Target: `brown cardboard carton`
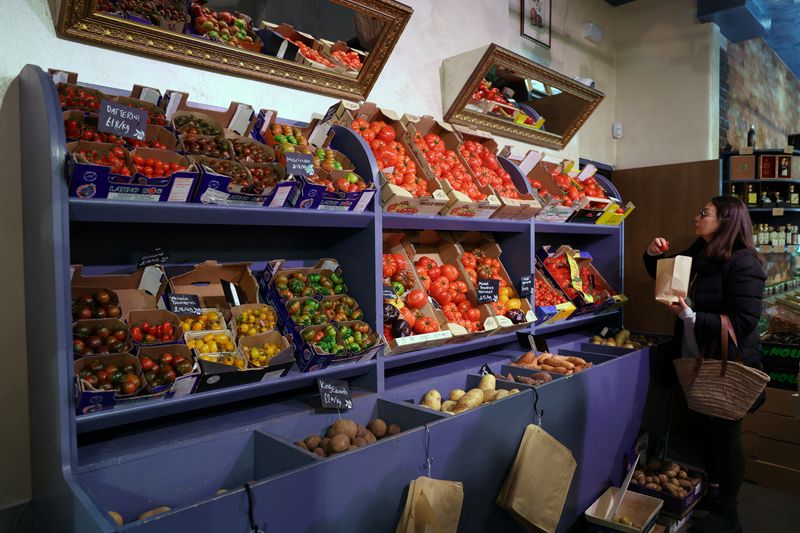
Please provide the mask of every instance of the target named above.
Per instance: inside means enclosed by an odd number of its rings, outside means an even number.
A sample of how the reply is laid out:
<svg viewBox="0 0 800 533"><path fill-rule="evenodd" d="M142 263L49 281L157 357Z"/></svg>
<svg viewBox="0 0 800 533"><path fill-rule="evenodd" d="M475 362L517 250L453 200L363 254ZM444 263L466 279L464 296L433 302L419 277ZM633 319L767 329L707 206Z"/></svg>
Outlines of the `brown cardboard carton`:
<svg viewBox="0 0 800 533"><path fill-rule="evenodd" d="M745 479L756 483L763 486L800 496L800 470L793 469L748 457L745 466Z"/></svg>
<svg viewBox="0 0 800 533"><path fill-rule="evenodd" d="M729 176L731 180L750 180L755 179L755 169L756 163L754 155L738 155L729 157Z"/></svg>
<svg viewBox="0 0 800 533"><path fill-rule="evenodd" d="M122 312L122 317L126 318L131 310L146 309L155 309L168 284L168 280L164 271L159 266L149 266L142 269L138 269L129 274L121 274L90 276L83 275L83 265L73 265L72 270L72 298L88 293L92 293L99 289L104 288L112 291L117 295Z"/></svg>
<svg viewBox="0 0 800 533"><path fill-rule="evenodd" d="M778 415L760 411L746 415L743 421L743 431L763 437L800 445L800 419L792 417Z"/></svg>
<svg viewBox="0 0 800 533"><path fill-rule="evenodd" d="M226 280L239 286L244 294L244 301L239 303L258 303L258 285L250 269L249 263L242 263L220 264L215 261L211 260L196 265L193 270L170 279L171 292L179 294L196 294L200 299L203 307L215 307L226 309L231 307L227 301L220 280Z"/></svg>
<svg viewBox="0 0 800 533"><path fill-rule="evenodd" d="M800 470L800 445L794 444L757 435L754 433L743 433L743 444L746 456L777 465L796 470Z"/></svg>

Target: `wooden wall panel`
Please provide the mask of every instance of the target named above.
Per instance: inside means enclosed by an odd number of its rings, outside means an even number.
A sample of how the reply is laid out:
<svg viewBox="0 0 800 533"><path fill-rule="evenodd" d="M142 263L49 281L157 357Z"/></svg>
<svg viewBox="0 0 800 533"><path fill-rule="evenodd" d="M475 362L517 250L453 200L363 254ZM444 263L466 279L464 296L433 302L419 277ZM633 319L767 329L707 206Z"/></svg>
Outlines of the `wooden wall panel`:
<svg viewBox="0 0 800 533"><path fill-rule="evenodd" d="M642 256L651 240L657 236L664 236L671 244L670 253L676 253L687 248L695 239L693 218L711 198L718 195L720 190L720 160L704 161L613 171L613 181L625 201L633 201L637 209L625 220L625 234L624 283L625 293L630 300L625 307L624 322L627 329L672 334L674 317L665 307L654 300L654 282L648 275L644 267Z"/></svg>

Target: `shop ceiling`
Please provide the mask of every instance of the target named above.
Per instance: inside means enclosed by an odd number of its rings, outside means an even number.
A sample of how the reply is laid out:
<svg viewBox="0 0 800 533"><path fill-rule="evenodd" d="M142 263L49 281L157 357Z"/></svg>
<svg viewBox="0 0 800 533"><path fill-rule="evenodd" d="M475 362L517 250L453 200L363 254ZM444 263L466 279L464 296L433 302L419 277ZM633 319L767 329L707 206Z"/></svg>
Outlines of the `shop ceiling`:
<svg viewBox="0 0 800 533"><path fill-rule="evenodd" d="M720 28L723 35L733 43L763 36L765 41L781 58L795 75L800 79L800 31L796 30L800 22L800 0L697 0L698 18L703 22L715 22ZM630 3L636 0L606 0L607 3L615 7Z"/></svg>

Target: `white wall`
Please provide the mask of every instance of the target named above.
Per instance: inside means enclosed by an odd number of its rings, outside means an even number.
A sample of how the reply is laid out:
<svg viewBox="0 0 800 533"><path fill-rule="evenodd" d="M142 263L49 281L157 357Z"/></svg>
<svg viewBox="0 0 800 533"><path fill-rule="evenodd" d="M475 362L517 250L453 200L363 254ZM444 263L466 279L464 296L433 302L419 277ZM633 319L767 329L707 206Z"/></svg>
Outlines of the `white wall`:
<svg viewBox="0 0 800 533"><path fill-rule="evenodd" d="M715 25L697 23L694 0L639 0L618 8L615 29L616 78L616 119L623 123L624 135L617 143L617 168L625 168L713 159L718 157L719 63L718 31Z"/></svg>

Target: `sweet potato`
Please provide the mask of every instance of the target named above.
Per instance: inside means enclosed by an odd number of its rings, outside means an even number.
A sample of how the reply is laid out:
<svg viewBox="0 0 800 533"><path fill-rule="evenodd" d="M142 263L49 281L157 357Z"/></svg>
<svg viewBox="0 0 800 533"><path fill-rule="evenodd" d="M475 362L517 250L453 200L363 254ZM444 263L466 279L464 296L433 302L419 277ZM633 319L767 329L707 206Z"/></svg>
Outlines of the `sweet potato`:
<svg viewBox="0 0 800 533"><path fill-rule="evenodd" d="M162 513L168 512L172 509L170 507L163 506L150 510L141 514L137 517L137 520L143 520Z"/></svg>
<svg viewBox="0 0 800 533"><path fill-rule="evenodd" d="M536 356L534 352L530 351L521 356L521 357L517 359L516 363L521 364L529 364L535 362L535 360Z"/></svg>

